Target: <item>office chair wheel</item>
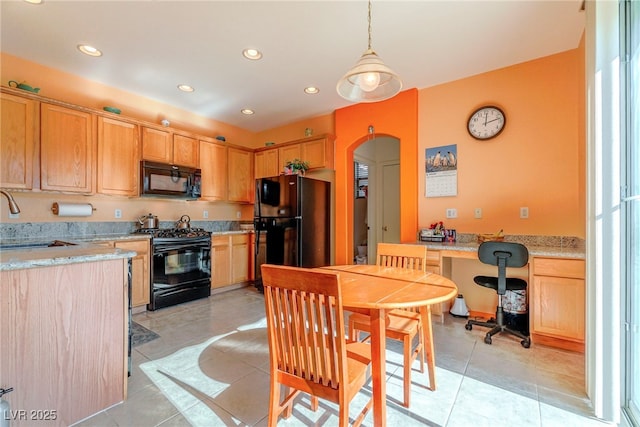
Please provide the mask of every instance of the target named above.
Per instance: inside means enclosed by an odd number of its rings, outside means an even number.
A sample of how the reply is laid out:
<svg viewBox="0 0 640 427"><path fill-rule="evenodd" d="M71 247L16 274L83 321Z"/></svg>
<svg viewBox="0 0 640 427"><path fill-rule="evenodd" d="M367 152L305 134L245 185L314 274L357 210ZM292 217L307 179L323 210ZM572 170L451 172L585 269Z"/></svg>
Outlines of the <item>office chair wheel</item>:
<svg viewBox="0 0 640 427"><path fill-rule="evenodd" d="M531 343L530 338L527 338L521 341L521 345L525 348L530 348Z"/></svg>
<svg viewBox="0 0 640 427"><path fill-rule="evenodd" d="M492 339L490 335L486 335L484 339L484 342L487 344L491 345L492 343Z"/></svg>
<svg viewBox="0 0 640 427"><path fill-rule="evenodd" d="M472 324L468 323L466 324L465 325L465 329L468 330L472 330Z"/></svg>

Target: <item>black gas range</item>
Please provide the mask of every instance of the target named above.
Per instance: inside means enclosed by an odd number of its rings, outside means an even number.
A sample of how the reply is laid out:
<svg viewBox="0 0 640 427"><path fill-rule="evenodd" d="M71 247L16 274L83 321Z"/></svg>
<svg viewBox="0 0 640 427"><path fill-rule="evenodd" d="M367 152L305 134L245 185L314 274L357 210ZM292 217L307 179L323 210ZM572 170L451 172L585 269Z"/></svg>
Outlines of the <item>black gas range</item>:
<svg viewBox="0 0 640 427"><path fill-rule="evenodd" d="M211 288L211 233L201 228L172 228L168 229L138 229L135 234L151 234L151 245L152 251L150 275L150 303L146 306L149 311L193 300L210 296Z"/></svg>

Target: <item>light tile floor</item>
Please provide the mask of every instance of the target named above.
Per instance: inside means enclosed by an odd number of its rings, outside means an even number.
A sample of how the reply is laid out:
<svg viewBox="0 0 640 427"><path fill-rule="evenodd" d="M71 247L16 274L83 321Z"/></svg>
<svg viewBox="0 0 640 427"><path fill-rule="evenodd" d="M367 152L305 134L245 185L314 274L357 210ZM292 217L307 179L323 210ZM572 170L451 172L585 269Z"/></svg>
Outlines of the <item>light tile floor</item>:
<svg viewBox="0 0 640 427"><path fill-rule="evenodd" d="M134 315L135 321L159 334L160 338L133 349L133 373L128 380L128 400L77 424L81 426L266 426L269 395L268 350L265 325L263 296L252 287L245 287L169 308ZM388 426L492 426L503 424L522 426L605 426L593 416L589 400L584 391L584 355L532 344L530 349L523 349L517 339L504 336L495 337L491 346L483 343L485 328L476 327L466 332L463 320L447 316L443 325L434 320L437 389L434 393L422 385L428 383L428 374L413 370L411 408L402 408L402 348L399 342L388 341L387 352ZM337 425L337 405L322 401L317 412L310 411L308 398L303 396L290 419L279 421L280 426ZM351 414L358 413L371 390L369 385L352 401ZM363 425L371 426L373 414L369 413Z"/></svg>

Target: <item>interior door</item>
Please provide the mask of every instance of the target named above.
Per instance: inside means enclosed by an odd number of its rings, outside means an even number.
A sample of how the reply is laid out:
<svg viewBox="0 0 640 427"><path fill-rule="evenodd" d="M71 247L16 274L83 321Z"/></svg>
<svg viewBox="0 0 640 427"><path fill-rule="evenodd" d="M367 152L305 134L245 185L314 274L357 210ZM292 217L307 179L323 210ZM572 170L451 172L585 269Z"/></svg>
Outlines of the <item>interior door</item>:
<svg viewBox="0 0 640 427"><path fill-rule="evenodd" d="M389 243L400 243L400 214L399 210L400 204L400 184L399 180L400 172L400 166L397 164L382 165L382 242Z"/></svg>

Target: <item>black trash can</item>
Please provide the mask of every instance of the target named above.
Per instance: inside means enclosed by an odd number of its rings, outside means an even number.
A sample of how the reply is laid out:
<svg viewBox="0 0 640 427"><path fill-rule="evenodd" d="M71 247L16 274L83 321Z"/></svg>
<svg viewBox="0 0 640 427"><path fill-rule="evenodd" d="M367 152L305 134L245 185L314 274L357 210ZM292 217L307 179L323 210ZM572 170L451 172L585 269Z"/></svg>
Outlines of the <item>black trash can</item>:
<svg viewBox="0 0 640 427"><path fill-rule="evenodd" d="M527 289L521 290L507 290L502 298L502 302L504 314L504 321L505 325L526 335L529 336L529 318L527 298Z"/></svg>

